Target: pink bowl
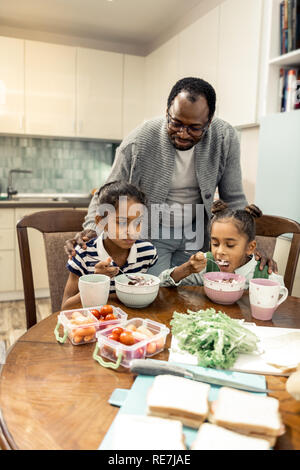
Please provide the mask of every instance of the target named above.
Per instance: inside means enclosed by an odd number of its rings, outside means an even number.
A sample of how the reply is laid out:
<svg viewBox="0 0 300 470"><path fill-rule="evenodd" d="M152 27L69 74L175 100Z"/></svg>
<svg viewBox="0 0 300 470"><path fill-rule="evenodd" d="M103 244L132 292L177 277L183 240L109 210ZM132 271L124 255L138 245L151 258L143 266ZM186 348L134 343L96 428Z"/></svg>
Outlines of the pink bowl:
<svg viewBox="0 0 300 470"><path fill-rule="evenodd" d="M209 299L216 303L221 304L228 305L234 303L242 297L245 288L246 278L240 275L232 273L216 272L212 272L210 273L206 273L203 275L204 281L204 289L206 294ZM233 278L233 282L221 282L228 280Z"/></svg>

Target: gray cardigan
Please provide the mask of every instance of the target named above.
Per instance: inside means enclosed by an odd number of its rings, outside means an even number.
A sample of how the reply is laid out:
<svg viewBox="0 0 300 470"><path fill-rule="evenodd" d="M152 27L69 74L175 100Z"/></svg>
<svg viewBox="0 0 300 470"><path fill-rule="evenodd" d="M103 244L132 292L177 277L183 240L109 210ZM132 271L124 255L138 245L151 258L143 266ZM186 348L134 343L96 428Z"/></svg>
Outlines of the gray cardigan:
<svg viewBox="0 0 300 470"><path fill-rule="evenodd" d="M159 117L145 122L126 137L117 149L116 156L111 172L106 182L118 180L125 180L134 184L144 191L148 199L149 205L152 203L161 204L166 201L171 181L175 160L175 149L168 137L165 117ZM211 215L211 208L216 188L219 190L219 196L233 208L244 208L247 203L242 187L240 161L240 146L237 133L233 127L226 122L218 118L214 118L205 136L195 147L195 161L197 178L202 199L205 209L205 242L203 248L208 249L209 243L207 228ZM94 221L97 202L96 194L91 202L83 227L94 229L95 225Z"/></svg>

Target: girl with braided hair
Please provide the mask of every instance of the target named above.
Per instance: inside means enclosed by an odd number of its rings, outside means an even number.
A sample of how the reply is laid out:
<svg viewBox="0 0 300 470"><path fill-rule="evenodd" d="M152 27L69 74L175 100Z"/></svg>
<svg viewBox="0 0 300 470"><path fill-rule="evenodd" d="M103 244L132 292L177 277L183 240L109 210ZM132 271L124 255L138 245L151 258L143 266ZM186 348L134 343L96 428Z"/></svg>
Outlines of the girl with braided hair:
<svg viewBox="0 0 300 470"><path fill-rule="evenodd" d="M163 271L160 276L161 280L161 285L166 286L189 285L203 285L203 274L212 271L219 271L243 275L246 279L248 285L251 278L269 278L278 282L284 286L283 277L273 272L269 275L267 266L262 270L259 269L260 261L256 261L254 253L256 248L255 234L255 219L262 216L261 210L253 204L246 207L242 210L239 209L235 210L229 208L222 200L218 200L213 203L211 212L213 214L210 225L210 236L211 252L206 253L200 252L192 255L187 262L176 267Z"/></svg>

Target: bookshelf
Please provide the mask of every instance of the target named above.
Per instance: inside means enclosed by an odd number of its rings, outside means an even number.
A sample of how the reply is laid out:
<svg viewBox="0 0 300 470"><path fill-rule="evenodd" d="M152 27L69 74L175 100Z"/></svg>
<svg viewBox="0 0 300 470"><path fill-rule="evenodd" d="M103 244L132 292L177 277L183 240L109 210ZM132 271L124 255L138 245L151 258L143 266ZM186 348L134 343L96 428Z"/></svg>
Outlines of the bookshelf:
<svg viewBox="0 0 300 470"><path fill-rule="evenodd" d="M281 55L280 52L280 6L281 0L264 0L264 29L263 40L265 45L263 49L262 80L262 104L260 114L261 117L280 112L280 96L279 92L280 72L280 68L300 68L300 48ZM290 111L299 113L300 118L300 110Z"/></svg>
<svg viewBox="0 0 300 470"><path fill-rule="evenodd" d="M269 60L269 65L276 65L280 67L283 66L300 66L300 49L298 49L293 51L279 56Z"/></svg>

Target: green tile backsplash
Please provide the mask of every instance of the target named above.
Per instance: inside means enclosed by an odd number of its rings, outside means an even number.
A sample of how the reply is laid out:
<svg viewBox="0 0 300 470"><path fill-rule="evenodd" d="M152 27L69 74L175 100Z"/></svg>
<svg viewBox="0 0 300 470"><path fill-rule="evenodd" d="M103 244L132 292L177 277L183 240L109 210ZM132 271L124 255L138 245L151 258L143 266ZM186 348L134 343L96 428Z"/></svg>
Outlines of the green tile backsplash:
<svg viewBox="0 0 300 470"><path fill-rule="evenodd" d="M20 193L89 193L93 188L100 187L104 182L110 170L115 152L116 144L94 141L85 141L58 139L0 136L0 192L6 193L9 170L13 168L20 168L28 170L32 170L32 174L13 174L13 186Z"/></svg>

